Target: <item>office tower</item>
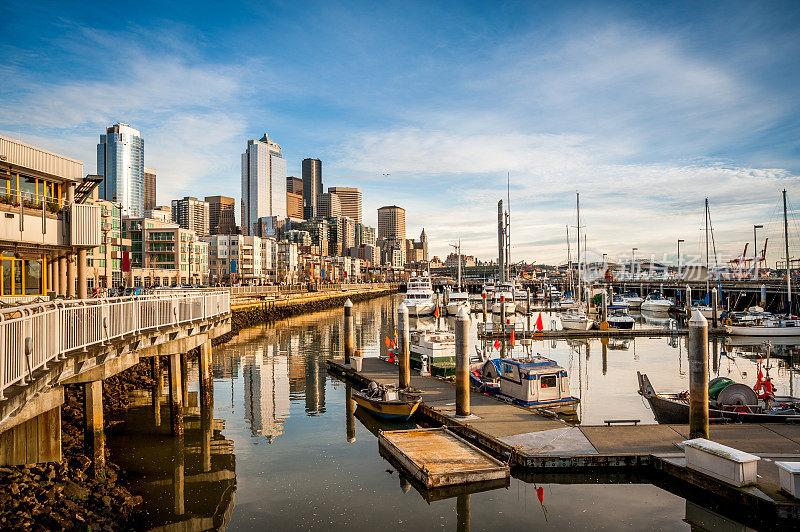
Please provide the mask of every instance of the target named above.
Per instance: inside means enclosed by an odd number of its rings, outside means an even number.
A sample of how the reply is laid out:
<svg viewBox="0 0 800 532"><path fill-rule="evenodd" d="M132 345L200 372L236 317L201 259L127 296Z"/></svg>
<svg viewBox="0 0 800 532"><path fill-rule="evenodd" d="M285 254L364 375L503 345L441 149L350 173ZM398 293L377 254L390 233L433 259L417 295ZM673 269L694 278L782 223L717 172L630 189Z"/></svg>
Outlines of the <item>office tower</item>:
<svg viewBox="0 0 800 532"><path fill-rule="evenodd" d="M183 228L193 230L199 236L204 236L209 234L209 203L194 197L184 197L183 199L177 200L172 200L172 221Z"/></svg>
<svg viewBox="0 0 800 532"><path fill-rule="evenodd" d="M303 160L302 165L303 192L304 204L304 217L308 220L317 216L317 200L319 195L323 193L322 174L322 165L321 160L308 158Z"/></svg>
<svg viewBox="0 0 800 532"><path fill-rule="evenodd" d="M348 187L329 187L327 192L335 194L340 198L342 215L351 218L356 223L361 223L362 219L362 192L360 188Z"/></svg>
<svg viewBox="0 0 800 532"><path fill-rule="evenodd" d="M317 216L324 218L338 216L342 216L342 208L340 199L336 194L328 193L321 193L317 199Z"/></svg>
<svg viewBox="0 0 800 532"><path fill-rule="evenodd" d="M298 194L287 192L286 196L287 198L287 216L291 218L298 219L303 219L303 198L302 194Z"/></svg>
<svg viewBox="0 0 800 532"><path fill-rule="evenodd" d="M209 232L213 235L230 235L236 233L235 214L235 199L230 197L222 196L209 196L204 199L209 205Z"/></svg>
<svg viewBox="0 0 800 532"><path fill-rule="evenodd" d="M287 193L297 194L302 196L303 192L303 179L292 176L287 176Z"/></svg>
<svg viewBox="0 0 800 532"><path fill-rule="evenodd" d="M402 207L394 206L385 206L378 209L378 239L396 238L404 241L406 237L405 211Z"/></svg>
<svg viewBox="0 0 800 532"><path fill-rule="evenodd" d="M139 131L126 124L118 123L107 128L105 134L100 136L100 141L97 147L97 174L103 176L103 181L100 185L100 198L120 204L122 216L142 216L145 210L144 195L144 142Z"/></svg>
<svg viewBox="0 0 800 532"><path fill-rule="evenodd" d="M283 220L287 215L286 182L286 162L282 157L281 147L269 138L266 132L260 140L249 140L247 145L246 152L242 154L242 217L241 221L243 234L254 235L256 230L256 225L261 218L272 217Z"/></svg>
<svg viewBox="0 0 800 532"><path fill-rule="evenodd" d="M155 169L148 168L144 167L144 210L152 210L157 206L156 199L156 188L157 178Z"/></svg>

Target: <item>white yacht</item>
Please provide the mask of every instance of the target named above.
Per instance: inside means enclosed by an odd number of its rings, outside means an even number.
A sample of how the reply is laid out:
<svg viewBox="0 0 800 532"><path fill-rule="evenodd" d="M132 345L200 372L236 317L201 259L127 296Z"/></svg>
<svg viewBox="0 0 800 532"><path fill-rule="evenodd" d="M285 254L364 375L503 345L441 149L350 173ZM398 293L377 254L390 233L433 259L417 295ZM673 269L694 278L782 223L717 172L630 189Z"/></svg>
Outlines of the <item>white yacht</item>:
<svg viewBox="0 0 800 532"><path fill-rule="evenodd" d="M634 328L635 320L628 313L627 308L618 308L611 311L606 320L611 328L628 330Z"/></svg>
<svg viewBox="0 0 800 532"><path fill-rule="evenodd" d="M641 310L644 311L656 313L667 313L673 305L672 300L665 298L662 294L655 292L648 295L641 305Z"/></svg>
<svg viewBox="0 0 800 532"><path fill-rule="evenodd" d="M459 291L454 291L449 293L447 306L446 309L448 315L453 316L457 316L460 309L464 308L467 313L470 313L471 307L469 295L467 292Z"/></svg>
<svg viewBox="0 0 800 532"><path fill-rule="evenodd" d="M582 313L562 313L560 317L562 328L566 330L590 330L594 324L594 320L593 320Z"/></svg>
<svg viewBox="0 0 800 532"><path fill-rule="evenodd" d="M643 298L634 292L629 292L625 294L624 293L623 297L628 304L629 309L637 309L641 308L644 298Z"/></svg>
<svg viewBox="0 0 800 532"><path fill-rule="evenodd" d="M492 314L501 314L503 306L505 306L505 315L510 316L514 315L516 311L516 305L514 299L514 288L513 283L502 282L497 284L497 286L493 294L492 305Z"/></svg>
<svg viewBox="0 0 800 532"><path fill-rule="evenodd" d="M425 316L434 314L436 305L430 277L427 274L419 276L412 276L407 283L407 289L406 296L403 302L407 307L410 316Z"/></svg>

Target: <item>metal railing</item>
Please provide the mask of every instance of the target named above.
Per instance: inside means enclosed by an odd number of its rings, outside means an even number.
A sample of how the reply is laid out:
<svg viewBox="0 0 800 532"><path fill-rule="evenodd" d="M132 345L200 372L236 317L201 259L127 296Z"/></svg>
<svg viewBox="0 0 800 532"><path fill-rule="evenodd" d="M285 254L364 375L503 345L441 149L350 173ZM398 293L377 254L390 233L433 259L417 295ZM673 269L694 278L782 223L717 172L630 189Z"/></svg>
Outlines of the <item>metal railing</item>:
<svg viewBox="0 0 800 532"><path fill-rule="evenodd" d="M284 295L306 293L310 291L306 284L298 284L294 285L241 286L221 287L221 289L229 291L233 297L244 297L268 295ZM398 285L390 283L328 283L313 285L312 291L321 292L348 291L354 291L372 289L387 289Z"/></svg>
<svg viewBox="0 0 800 532"><path fill-rule="evenodd" d="M69 353L109 343L113 340L144 331L214 318L230 313L230 293L226 290L191 290L151 295L79 300L55 300L51 302L13 307L0 312L0 400L8 387L17 384L25 384L35 371L54 361L63 360Z"/></svg>

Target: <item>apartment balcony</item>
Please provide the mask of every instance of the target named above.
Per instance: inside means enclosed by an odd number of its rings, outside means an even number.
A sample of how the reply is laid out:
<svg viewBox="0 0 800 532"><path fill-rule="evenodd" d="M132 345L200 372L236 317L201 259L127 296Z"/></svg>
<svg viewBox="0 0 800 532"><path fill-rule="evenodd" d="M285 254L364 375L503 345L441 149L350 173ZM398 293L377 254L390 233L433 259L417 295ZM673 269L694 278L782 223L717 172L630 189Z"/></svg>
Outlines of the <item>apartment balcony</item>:
<svg viewBox="0 0 800 532"><path fill-rule="evenodd" d="M61 246L94 247L101 245L101 215L99 206L78 204L65 205L52 198L44 199L33 194L20 193L19 195L6 196L6 202L0 202L0 241L12 242L18 245L34 247L45 246Z"/></svg>

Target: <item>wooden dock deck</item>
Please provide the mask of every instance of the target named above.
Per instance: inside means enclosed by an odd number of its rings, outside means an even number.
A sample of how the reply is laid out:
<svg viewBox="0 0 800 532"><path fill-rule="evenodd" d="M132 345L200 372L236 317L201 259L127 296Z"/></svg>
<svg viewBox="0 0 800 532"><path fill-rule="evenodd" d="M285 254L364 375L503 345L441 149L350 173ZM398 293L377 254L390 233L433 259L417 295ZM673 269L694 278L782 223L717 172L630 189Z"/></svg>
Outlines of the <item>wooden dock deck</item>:
<svg viewBox="0 0 800 532"><path fill-rule="evenodd" d="M737 449L763 457L758 466L758 485L747 488L733 488L713 479L687 469L681 461L683 454L680 444L688 438L688 425L647 425L575 426L558 419L472 391L470 397L473 420L455 420L455 389L451 383L437 378L420 376L412 372L411 385L422 392L421 413L515 466L532 470L584 469L614 467L640 467L651 468L722 497L745 503L752 507L766 508L781 518L800 519L800 507L798 501L779 491L778 474L773 460L800 460L800 425L778 424L751 424L715 425L711 427L710 439ZM340 360L328 360L330 372L352 381L357 386L366 387L371 380L381 384L397 384L397 366L376 358L368 358L363 361L361 372L355 372Z"/></svg>

